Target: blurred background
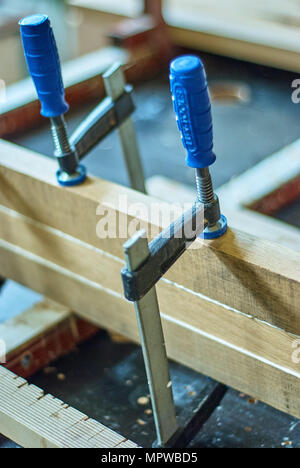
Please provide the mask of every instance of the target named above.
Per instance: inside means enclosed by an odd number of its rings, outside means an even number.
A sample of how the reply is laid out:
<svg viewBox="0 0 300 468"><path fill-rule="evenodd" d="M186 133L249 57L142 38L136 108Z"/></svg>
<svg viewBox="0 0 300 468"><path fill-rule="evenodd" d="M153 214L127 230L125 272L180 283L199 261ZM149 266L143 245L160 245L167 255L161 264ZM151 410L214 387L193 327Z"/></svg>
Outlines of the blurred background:
<svg viewBox="0 0 300 468"><path fill-rule="evenodd" d="M92 51L109 44L108 37L113 28L126 18L137 18L146 13L154 16L157 22L161 13L168 26L166 34L174 44L185 46L260 63L299 72L300 66L297 59L300 47L299 43L300 7L299 0L255 0L251 2L243 0L91 0L0 0L1 74L7 85L24 77L25 72L18 34L17 19L32 13L47 13L51 19L59 46L62 61L66 61ZM143 28L147 27L144 21ZM141 28L141 23L137 27Z"/></svg>
<svg viewBox="0 0 300 468"><path fill-rule="evenodd" d="M67 93L72 108L67 117L71 131L102 97L104 92L100 82L92 81L117 59L123 62L128 70L127 79L135 85L137 110L134 116L146 177L160 174L189 185L194 184L194 174L183 164L184 153L174 119L168 84L168 63L171 58L181 53L191 52L200 54L206 67L213 102L215 149L219 159L212 169L217 187L299 138L299 107L291 102L292 84L300 69L300 0L267 0L263 1L227 0L0 0L0 77L1 81L0 118L0 135L27 147L51 156L53 148L46 120L39 117L39 109L32 83L28 76L19 35L18 19L31 13L46 13L50 16L63 66L64 80L67 88L74 88L74 92ZM110 135L90 157L89 168L95 174L122 184L128 184L116 135ZM90 83L90 89L75 89L82 82ZM299 223L299 218L295 222L294 209L292 223ZM115 171L116 163L120 169Z"/></svg>

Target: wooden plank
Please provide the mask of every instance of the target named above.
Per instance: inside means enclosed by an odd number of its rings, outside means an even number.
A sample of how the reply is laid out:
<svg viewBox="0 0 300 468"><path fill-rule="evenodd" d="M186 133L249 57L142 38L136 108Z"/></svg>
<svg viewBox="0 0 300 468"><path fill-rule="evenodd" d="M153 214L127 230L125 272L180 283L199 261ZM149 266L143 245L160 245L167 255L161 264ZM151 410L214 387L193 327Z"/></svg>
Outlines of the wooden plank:
<svg viewBox="0 0 300 468"><path fill-rule="evenodd" d="M187 252L180 261L183 273L178 265L159 283L158 292L167 340L169 356L282 410L299 417L299 370L292 358L299 320L299 254L282 248L278 248L232 230L221 241L204 243L199 240L201 248ZM57 186L54 177L55 162L3 142L0 172L1 196L0 223L0 273L30 287L69 307L83 317L98 325L111 329L137 341L138 335L133 307L123 297L120 275L120 270L123 264L122 239L99 239L96 234L97 215L96 210L99 203L103 208L115 202L117 214L125 225L128 220L126 207L118 208L119 196L126 195L131 203L142 202L149 207L155 200L114 184L92 178L82 186L66 190ZM289 330L293 335L252 317L256 315L255 300L260 307L259 313L270 314L271 321L280 321L282 329ZM271 298L269 303L270 290L276 293L283 305L274 309ZM209 294L203 293L202 284L205 277ZM234 307L237 293L241 308ZM293 307L293 321L286 310ZM256 297L263 285L266 293ZM226 299L228 303L216 299L217 294ZM15 158L3 157L13 153ZM250 311L248 316L245 307Z"/></svg>
<svg viewBox="0 0 300 468"><path fill-rule="evenodd" d="M69 352L77 345L86 339L94 335L99 329L94 326L78 318L66 307L60 305L49 300L43 300L20 314L0 324L0 339L5 342L6 354L6 360L5 367L16 373L20 376L27 378L59 357Z"/></svg>
<svg viewBox="0 0 300 468"><path fill-rule="evenodd" d="M299 198L300 194L300 138L291 144L266 158L240 175L235 177L216 190L218 195L222 201L222 206L225 210L246 209L248 208L260 210L261 207L256 206L260 202L262 205L267 197L274 197L275 199L272 205L272 212L274 213L278 210ZM169 202L174 202L174 195L178 190L178 197L186 202L192 202L195 198L195 189L160 176L154 176L147 180L149 193ZM276 199L276 193L284 187L290 188L294 181L298 182L297 187L293 192L287 194L279 200ZM164 184L166 184L166 189L164 192ZM264 210L263 213L270 210Z"/></svg>
<svg viewBox="0 0 300 468"><path fill-rule="evenodd" d="M299 314L300 292L300 269L299 254L291 250L277 247L230 228L228 233L221 238L214 241L204 241L197 239L193 246L171 269L167 275L167 279L237 310L260 319L295 334L300 334L300 318ZM162 216L169 206L158 206L156 200L120 186L95 178L89 178L85 184L74 188L62 188L57 186L55 178L56 162L6 142L2 142L0 158L0 203L7 207L41 223L63 232L110 255L123 259L122 245L124 241L118 234L116 238L98 238L96 230L100 217L116 221L122 230L132 219L127 210L137 207L136 203L142 203L147 212L138 214L138 220L147 227L147 213L151 212L152 203ZM157 232L163 226L154 222L151 227ZM118 204L127 200L123 207ZM14 157L7 157L13 152Z"/></svg>
<svg viewBox="0 0 300 468"><path fill-rule="evenodd" d="M34 259L42 264L46 264L55 271L59 269L67 276L73 275L79 282L77 290L80 286L80 279L94 286L96 290L98 285L110 290L122 296L122 288L120 272L124 262L116 257L110 257L101 250L79 242L74 238L69 237L59 231L52 230L47 226L43 225L10 210L4 210L0 205L0 247L18 255L34 254ZM217 334L221 339L229 325L228 339L233 340L231 332L242 316L234 311L216 304L215 306L204 297L198 297L191 311L195 309L196 314L201 302L203 310L207 310L211 320L216 312L215 320L219 325L220 329L209 329L210 333ZM245 325L239 328L247 330L250 326L250 334L245 336L237 331L235 344L241 347L248 348L252 335L259 337L261 333L258 329L256 334L252 328L255 321L251 320L245 320ZM160 287L161 294L160 298L167 307L171 297L170 288L174 287L174 298L178 292L176 286L163 281ZM291 348L291 342L288 338L284 351L288 360L280 361L280 365L291 366L290 357L286 350ZM272 351L280 337L276 333L269 352L269 360L276 359ZM7 262L2 268L12 276L15 262L11 262L13 267L8 269ZM38 291L49 295L48 289L40 284ZM57 292L53 286L54 292L52 298L61 301L61 296L56 297ZM251 350L255 353L260 345L258 341ZM18 276L14 278L20 282L24 282L24 276ZM37 284L27 278L27 285L33 284L36 289ZM179 310L179 316L184 313L184 303ZM205 320L203 316L201 322L204 327ZM85 294L88 302L90 298ZM109 327L108 322L104 326ZM269 337L266 343L270 343ZM191 297L186 299L192 301ZM176 310L174 314L178 317ZM18 235L22 231L22 236ZM180 292L185 295L188 293Z"/></svg>
<svg viewBox="0 0 300 468"><path fill-rule="evenodd" d="M296 200L300 197L300 139L265 159L239 176L234 178L216 190L221 202L221 208L226 215L231 227L246 232L257 237L281 244L294 250L300 251L300 229L271 217L264 216L264 214L271 215ZM195 191L189 187L160 176L156 176L147 181L147 188L149 194L170 202L178 198L185 202L192 202L195 197Z"/></svg>
<svg viewBox="0 0 300 468"><path fill-rule="evenodd" d="M170 357L197 370L204 372L242 391L252 395L296 416L300 413L290 408L286 403L286 393L279 395L268 387L268 383L260 377L261 383L257 383L254 369L261 368L261 375L269 375L270 381L284 381L285 373L294 377L289 393L289 399L294 400L298 392L298 364L292 361L293 345L296 337L249 317L211 301L206 298L164 280L159 285L158 290L165 331L168 337L167 344ZM97 270L93 281L58 266L7 243L2 242L0 251L1 265L5 265L7 275L28 286L33 285L38 292L45 293L75 309L80 315L98 325L115 330L136 341L138 340L135 315L132 305L125 301L122 294L119 272L122 265L118 259L110 258L110 265L102 262L105 257L95 259L103 268L106 278L112 289L105 288L102 284L97 283ZM233 374L238 370L239 353L242 360L246 360L245 366L250 366L249 372L242 376ZM80 253L93 272L93 265L90 261L92 256L82 250ZM221 344L229 348L225 371L223 367L224 358ZM207 362L203 362L203 355L209 355L214 347L213 342L218 345ZM189 304L188 312L185 304ZM277 392L283 391L281 386Z"/></svg>
<svg viewBox="0 0 300 468"><path fill-rule="evenodd" d="M49 300L45 300L36 304L22 313L0 324L0 337L5 340L6 346L6 351L8 356L12 353L16 352L23 347L25 343L29 343L54 327L58 326L63 321L71 315L71 311L67 307L61 306Z"/></svg>
<svg viewBox="0 0 300 468"><path fill-rule="evenodd" d="M221 201L221 206L222 212L226 214L230 226L235 229L242 231L261 239L280 244L290 249L300 251L300 231L298 228L283 222L277 219L249 209L237 201L239 193L242 192L243 197L245 193L245 180L243 175L215 190ZM195 190L188 186L162 176L154 176L147 179L147 193L152 196L171 203L178 199L185 203L192 203L195 198ZM257 204L264 206L265 195ZM233 197L232 188L233 183L235 186L235 193L236 197ZM272 196L272 202L267 204L274 206L274 201ZM281 204L284 199L280 197ZM288 183L283 186L288 187Z"/></svg>
<svg viewBox="0 0 300 468"><path fill-rule="evenodd" d="M80 412L50 395L45 395L43 391L34 385L29 385L25 380L0 366L0 433L24 447L35 448L114 448L119 446L136 449L137 445Z"/></svg>
<svg viewBox="0 0 300 468"><path fill-rule="evenodd" d="M128 0L125 2L121 2L118 0L109 0L111 1L103 0L68 0L68 5L76 7L83 7L93 12L98 11L121 15L125 17L133 17L137 16L142 13L143 9L142 1L137 0Z"/></svg>
<svg viewBox="0 0 300 468"><path fill-rule="evenodd" d="M60 302L72 304L77 312L96 323L120 332L118 322L118 314L113 321L114 315L108 316L103 309L102 299L104 291L123 300L123 293L120 275L120 270L124 264L119 259L106 257L104 253L85 249L78 250L77 253L83 260L75 266L49 251L40 256L26 250L4 241L0 241L1 258L5 271L16 280L27 285L34 284L35 289L42 293L46 293ZM261 354L277 364L298 371L297 365L290 360L290 352L295 336L285 332L216 302L198 293L195 293L167 280L163 279L158 285L159 297L163 313L179 320L184 316L186 322L192 326L199 326L208 333L233 343L237 346L257 354ZM185 305L188 301L190 305L189 313L185 315ZM260 338L262 334L269 337L262 342ZM176 311L171 308L171 303L177 304ZM69 252L76 253L76 245ZM18 269L15 273L15 262L18 262ZM126 315L121 322L127 320ZM56 239L58 245L61 239ZM74 294L74 288L78 293ZM77 302L81 295L81 301ZM88 266L90 270L88 275Z"/></svg>
<svg viewBox="0 0 300 468"><path fill-rule="evenodd" d="M300 71L299 60L299 25L300 19L298 0L272 0L272 2L263 2L256 0L250 3L246 0L185 0L164 0L163 11L165 20L168 24L170 37L176 45L202 50L244 60L294 71ZM90 15L119 14L132 17L137 15L140 10L139 0L127 0L126 6L115 0L69 0L69 4L80 11L88 11Z"/></svg>
<svg viewBox="0 0 300 468"><path fill-rule="evenodd" d="M230 312L224 307L217 308L213 301L209 302L199 296L167 282L161 282L158 291L168 355L179 362L216 379L294 416L300 417L299 366L292 361L292 354L295 350L292 345L296 338L280 330L241 314L237 316L235 311ZM117 331L135 341L139 339L134 309L132 305L125 300L123 295L75 275L70 275L61 269L54 271L50 264L41 258L33 258L28 253L17 251L17 258L11 250L0 250L1 264L12 265L17 261L18 269L14 271L15 279L21 282L33 282L40 292L47 290L49 294L54 294L59 302L72 304L81 316L97 324Z"/></svg>
<svg viewBox="0 0 300 468"><path fill-rule="evenodd" d="M277 205L274 206L273 212L294 201L300 196L300 184L299 180L300 174L300 138L291 144L263 160L237 177L222 186L218 191L219 196L225 200L226 205L232 208L239 207L251 207L269 196L275 196L277 191L286 186L290 186L295 180L298 181L298 191L294 190L290 195L277 201Z"/></svg>

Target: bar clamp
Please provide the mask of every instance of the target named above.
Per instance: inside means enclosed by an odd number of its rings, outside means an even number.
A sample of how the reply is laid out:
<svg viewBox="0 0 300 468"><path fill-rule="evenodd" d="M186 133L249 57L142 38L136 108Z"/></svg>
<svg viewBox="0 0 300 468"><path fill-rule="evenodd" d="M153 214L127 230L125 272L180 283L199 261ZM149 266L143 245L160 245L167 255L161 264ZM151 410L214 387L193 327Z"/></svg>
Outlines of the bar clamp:
<svg viewBox="0 0 300 468"><path fill-rule="evenodd" d="M103 76L105 87L108 95L84 120L69 139L64 114L69 110L69 106L66 102L59 57L53 31L48 16L39 14L21 19L19 23L25 56L29 72L33 80L41 105L41 115L51 120L51 127L55 150L54 154L58 161L59 168L56 174L58 183L63 186L73 186L83 183L86 178L86 168L80 162L102 139L115 129L118 128L130 182L132 188L145 193L144 175L132 121L130 117L135 109L132 97L132 87L126 84L120 63L113 65Z"/></svg>

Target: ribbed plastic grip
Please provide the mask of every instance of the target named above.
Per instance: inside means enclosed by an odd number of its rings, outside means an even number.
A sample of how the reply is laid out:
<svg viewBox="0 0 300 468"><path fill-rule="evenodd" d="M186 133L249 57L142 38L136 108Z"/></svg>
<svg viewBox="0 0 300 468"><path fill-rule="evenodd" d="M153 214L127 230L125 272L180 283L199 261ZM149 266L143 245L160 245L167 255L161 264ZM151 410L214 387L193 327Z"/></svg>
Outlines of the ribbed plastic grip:
<svg viewBox="0 0 300 468"><path fill-rule="evenodd" d="M210 99L205 71L202 62L199 57L187 55L179 57L172 61L170 67L170 83L173 99L173 103L178 126L181 133L183 144L187 151L186 162L188 166L195 168L203 168L213 164L216 158L213 152L213 130Z"/></svg>
<svg viewBox="0 0 300 468"><path fill-rule="evenodd" d="M27 65L31 76L34 82L39 99L41 103L41 114L45 117L57 117L67 112L69 107L65 99L65 94L62 80L60 62L54 37L50 22L46 15L34 15L22 19L19 23Z"/></svg>

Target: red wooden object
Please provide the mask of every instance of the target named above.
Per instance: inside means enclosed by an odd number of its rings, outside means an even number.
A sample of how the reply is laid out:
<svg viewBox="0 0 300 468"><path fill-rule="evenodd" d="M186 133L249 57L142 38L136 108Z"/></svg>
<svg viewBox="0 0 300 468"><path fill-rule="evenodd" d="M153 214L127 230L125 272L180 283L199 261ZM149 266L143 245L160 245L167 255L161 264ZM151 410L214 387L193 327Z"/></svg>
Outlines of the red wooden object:
<svg viewBox="0 0 300 468"><path fill-rule="evenodd" d="M4 366L21 377L25 378L29 377L59 357L66 354L76 347L77 345L96 334L100 329L83 320L70 316L58 326L34 340L30 343L26 343L18 350L8 354L7 358L7 362Z"/></svg>

